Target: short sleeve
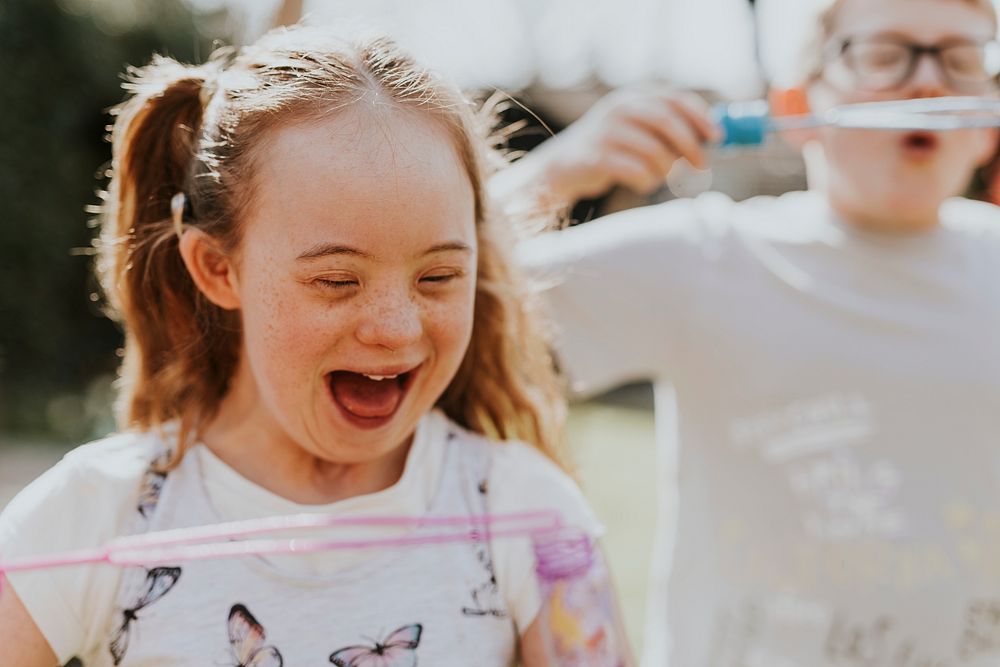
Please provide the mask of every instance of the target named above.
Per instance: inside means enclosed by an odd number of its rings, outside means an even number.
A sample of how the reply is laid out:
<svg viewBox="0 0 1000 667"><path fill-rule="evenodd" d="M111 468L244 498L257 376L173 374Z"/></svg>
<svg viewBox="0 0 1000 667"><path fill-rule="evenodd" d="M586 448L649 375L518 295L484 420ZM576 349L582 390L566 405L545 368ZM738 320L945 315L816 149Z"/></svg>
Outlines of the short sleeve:
<svg viewBox="0 0 1000 667"><path fill-rule="evenodd" d="M129 516L130 501L144 470L140 457L131 452L125 458L114 456L112 452L127 443L109 440L78 448L20 492L0 514L0 559L13 560L99 547L119 535ZM112 613L120 572L114 566L97 564L8 573L7 578L62 664L74 656L86 652L101 636Z"/></svg>
<svg viewBox="0 0 1000 667"><path fill-rule="evenodd" d="M528 270L542 295L557 329L556 354L575 394L592 395L632 381L653 380L668 376L683 352L683 330L706 274L706 254L711 254L712 234L704 219L728 216L733 201L720 195L689 200L680 200L629 210L562 231L543 234L518 244L517 260Z"/></svg>
<svg viewBox="0 0 1000 667"><path fill-rule="evenodd" d="M575 482L562 470L537 450L522 443L496 443L489 478L491 513L505 513L544 510L553 510L560 514L565 525L578 528L597 539L603 532L603 526L587 503ZM525 632L538 613L541 603L535 575L535 558L529 538L496 539L493 546L494 565L498 585L519 633Z"/></svg>

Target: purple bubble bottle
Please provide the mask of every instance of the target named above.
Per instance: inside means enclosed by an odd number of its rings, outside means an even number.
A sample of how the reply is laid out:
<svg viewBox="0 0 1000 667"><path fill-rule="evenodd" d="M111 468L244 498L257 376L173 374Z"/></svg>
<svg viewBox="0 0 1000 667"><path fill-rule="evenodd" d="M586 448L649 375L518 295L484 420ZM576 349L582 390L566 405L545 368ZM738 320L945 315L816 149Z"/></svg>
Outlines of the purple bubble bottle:
<svg viewBox="0 0 1000 667"><path fill-rule="evenodd" d="M616 603L607 568L589 536L581 532L564 530L534 537L536 569L543 604L539 616L546 641L551 667L623 667L630 664L628 648L618 620Z"/></svg>

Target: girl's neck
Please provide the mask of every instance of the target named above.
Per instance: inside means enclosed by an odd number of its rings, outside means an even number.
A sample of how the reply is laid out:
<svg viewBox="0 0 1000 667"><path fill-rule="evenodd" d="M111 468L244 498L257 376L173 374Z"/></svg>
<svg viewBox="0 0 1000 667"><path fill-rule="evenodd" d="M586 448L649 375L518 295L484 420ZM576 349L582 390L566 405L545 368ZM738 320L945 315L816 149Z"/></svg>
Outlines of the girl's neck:
<svg viewBox="0 0 1000 667"><path fill-rule="evenodd" d="M412 439L379 459L357 463L334 462L320 458L299 445L273 420L266 417L269 413L259 402L259 396L237 395L233 391L223 399L218 413L202 434L201 441L212 453L244 478L269 491L296 503L313 505L333 503L348 498L377 492L392 486L402 477Z"/></svg>
<svg viewBox="0 0 1000 667"><path fill-rule="evenodd" d="M905 237L922 236L940 227L939 206L935 207L892 206L886 203L872 203L861 201L855 196L835 189L825 183L825 187L815 188L811 180L809 189L818 191L829 211L840 224L847 228L867 233L881 235L888 237Z"/></svg>
<svg viewBox="0 0 1000 667"><path fill-rule="evenodd" d="M831 188L825 155L819 142L809 142L801 149L805 163L808 190L821 193L833 214L845 225L856 230L891 236L909 236L930 231L939 226L938 210L928 211L921 215L899 216L879 216L866 208L837 195Z"/></svg>
<svg viewBox="0 0 1000 667"><path fill-rule="evenodd" d="M829 196L828 201L831 211L842 223L851 228L868 233L879 234L889 237L894 236L904 237L921 235L939 228L939 218L937 213L917 216L879 216L846 205Z"/></svg>

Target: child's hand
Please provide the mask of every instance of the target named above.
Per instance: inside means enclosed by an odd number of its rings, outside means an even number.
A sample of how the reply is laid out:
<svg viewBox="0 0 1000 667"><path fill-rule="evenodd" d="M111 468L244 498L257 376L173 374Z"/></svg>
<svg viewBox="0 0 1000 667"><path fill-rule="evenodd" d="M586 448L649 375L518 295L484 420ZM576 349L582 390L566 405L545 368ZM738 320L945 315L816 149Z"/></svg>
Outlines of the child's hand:
<svg viewBox="0 0 1000 667"><path fill-rule="evenodd" d="M676 160L683 157L700 169L707 165L703 143L720 139L720 131L710 119L708 105L694 93L654 89L624 89L608 94L563 132L548 140L507 171L523 170L521 178L513 179L547 190L547 196L566 204L602 194L614 186L623 185L639 193L650 193L660 186ZM504 179L515 175L501 174Z"/></svg>

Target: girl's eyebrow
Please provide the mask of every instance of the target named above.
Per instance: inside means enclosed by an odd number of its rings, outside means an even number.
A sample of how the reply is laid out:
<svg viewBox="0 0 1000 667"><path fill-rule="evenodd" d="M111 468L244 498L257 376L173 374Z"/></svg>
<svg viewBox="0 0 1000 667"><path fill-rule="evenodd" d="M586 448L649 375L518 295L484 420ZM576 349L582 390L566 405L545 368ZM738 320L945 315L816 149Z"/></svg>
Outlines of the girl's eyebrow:
<svg viewBox="0 0 1000 667"><path fill-rule="evenodd" d="M296 259L306 261L328 256L346 255L358 257L365 259L374 259L373 255L353 247L335 243L321 243L300 254ZM425 251L424 255L428 255L441 252L456 251L471 253L472 249L470 245L461 241L449 241L433 245Z"/></svg>
<svg viewBox="0 0 1000 667"><path fill-rule="evenodd" d="M423 254L427 255L440 252L452 251L471 252L472 250L471 246L461 241L449 241L432 246Z"/></svg>
<svg viewBox="0 0 1000 667"><path fill-rule="evenodd" d="M304 252L297 257L298 260L311 260L327 256L344 255L348 255L355 256L367 259L373 259L372 255L361 250L345 245L333 243L321 243Z"/></svg>

